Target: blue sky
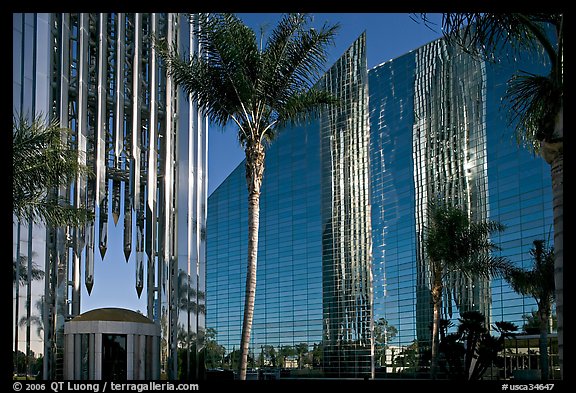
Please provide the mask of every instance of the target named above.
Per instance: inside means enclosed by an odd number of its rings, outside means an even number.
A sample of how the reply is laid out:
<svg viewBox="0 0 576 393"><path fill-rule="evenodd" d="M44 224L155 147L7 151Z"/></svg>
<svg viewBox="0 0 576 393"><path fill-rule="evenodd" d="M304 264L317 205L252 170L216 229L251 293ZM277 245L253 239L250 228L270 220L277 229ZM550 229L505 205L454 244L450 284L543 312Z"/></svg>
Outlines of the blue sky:
<svg viewBox="0 0 576 393"><path fill-rule="evenodd" d="M313 18L313 26L321 26L326 22L330 24L339 23L340 29L336 37L335 45L330 48L330 55L326 64L326 68L330 67L364 30L366 32L368 69L413 50L441 36L440 27L441 17L438 13L428 15L431 21L437 24L431 28L426 26L417 18L409 14L389 13L314 13ZM134 252L128 263L125 262L121 240L123 235L120 221L117 228L110 222L108 235L109 245L105 258L101 259L98 250L95 263L95 284L90 297L82 283L82 312L101 307L122 307L146 312L146 294L144 290L139 300L135 288ZM237 141L236 130L232 127L224 129L214 126L209 128L208 157L209 194L219 186L222 182L244 158L244 153ZM271 31L282 14L253 13L251 14L238 14L245 23L257 31L263 26L267 27L267 31Z"/></svg>

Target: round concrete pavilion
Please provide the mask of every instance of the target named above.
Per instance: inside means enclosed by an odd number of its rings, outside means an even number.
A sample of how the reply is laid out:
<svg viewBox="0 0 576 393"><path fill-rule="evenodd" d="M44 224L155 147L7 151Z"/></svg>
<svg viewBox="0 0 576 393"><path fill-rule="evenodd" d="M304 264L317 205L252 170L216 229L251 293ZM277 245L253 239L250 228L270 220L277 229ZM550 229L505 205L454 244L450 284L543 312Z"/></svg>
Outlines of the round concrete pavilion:
<svg viewBox="0 0 576 393"><path fill-rule="evenodd" d="M128 309L120 308L101 308L88 311L73 318L65 323L64 334L65 338L64 351L64 378L68 380L150 380L159 379L159 352L160 326L143 315Z"/></svg>

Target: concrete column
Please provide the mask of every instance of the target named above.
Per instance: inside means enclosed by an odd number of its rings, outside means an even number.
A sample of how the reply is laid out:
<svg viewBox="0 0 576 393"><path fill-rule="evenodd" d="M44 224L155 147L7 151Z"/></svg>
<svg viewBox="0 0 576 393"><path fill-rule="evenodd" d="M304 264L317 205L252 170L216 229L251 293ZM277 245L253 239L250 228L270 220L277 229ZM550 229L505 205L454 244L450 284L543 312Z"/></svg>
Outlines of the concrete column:
<svg viewBox="0 0 576 393"><path fill-rule="evenodd" d="M102 378L102 341L102 333L95 333L94 354L94 380L101 380Z"/></svg>
<svg viewBox="0 0 576 393"><path fill-rule="evenodd" d="M77 380L83 379L81 378L82 366L82 357L81 344L82 334L73 334L74 342L73 346L74 350L74 379Z"/></svg>
<svg viewBox="0 0 576 393"><path fill-rule="evenodd" d="M89 345L88 354L88 379L93 380L95 379L95 336L94 332L89 334L89 338L88 347Z"/></svg>
<svg viewBox="0 0 576 393"><path fill-rule="evenodd" d="M145 378L145 368L146 370L145 363L146 345L145 336L143 335L138 335L138 369L137 371L139 380L144 380Z"/></svg>
<svg viewBox="0 0 576 393"><path fill-rule="evenodd" d="M65 346L64 369L64 379L69 380L73 380L74 378L74 334L65 334Z"/></svg>
<svg viewBox="0 0 576 393"><path fill-rule="evenodd" d="M134 347L133 366L133 379L135 380L139 380L140 358L139 334L134 334L133 337L134 337L133 342Z"/></svg>
<svg viewBox="0 0 576 393"><path fill-rule="evenodd" d="M156 380L160 380L160 357L159 353L160 349L160 341L158 336L151 336L152 348L152 352L151 365L152 375L148 376L148 378Z"/></svg>
<svg viewBox="0 0 576 393"><path fill-rule="evenodd" d="M126 340L127 349L126 347L127 353L127 376L126 376L128 380L132 380L135 379L134 376L134 349L135 345L134 341L136 338L136 336L132 334L127 334L127 342Z"/></svg>

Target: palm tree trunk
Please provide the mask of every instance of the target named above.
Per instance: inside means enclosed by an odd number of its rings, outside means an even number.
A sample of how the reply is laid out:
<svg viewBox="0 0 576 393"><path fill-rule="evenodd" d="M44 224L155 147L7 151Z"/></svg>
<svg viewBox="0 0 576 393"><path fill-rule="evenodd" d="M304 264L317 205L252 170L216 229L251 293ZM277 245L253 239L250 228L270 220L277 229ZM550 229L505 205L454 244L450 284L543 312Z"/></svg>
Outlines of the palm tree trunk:
<svg viewBox="0 0 576 393"><path fill-rule="evenodd" d="M263 147L259 141L251 144L247 144L246 151L246 176L249 194L248 199L248 255L244 310L241 343L241 354L239 372L240 380L246 380L246 375L248 359L250 339L254 310L256 287L257 261L259 223L259 205L261 186L264 169L264 159L265 155Z"/></svg>
<svg viewBox="0 0 576 393"><path fill-rule="evenodd" d="M550 313L549 308L542 310L538 310L538 312L540 331L539 346L540 358L541 380L546 381L548 380L548 330L549 322L548 322Z"/></svg>
<svg viewBox="0 0 576 393"><path fill-rule="evenodd" d="M563 142L551 143L543 142L543 158L551 165L551 173L553 197L554 240L555 267L554 269L556 300L557 326L558 348L558 353L560 372L560 378L563 379ZM555 131L555 135L560 138L563 138L563 107L562 105L556 118Z"/></svg>
<svg viewBox="0 0 576 393"><path fill-rule="evenodd" d="M439 353L439 332L441 312L441 302L442 284L435 283L432 289L433 314L432 337L431 359L430 374L432 379L436 379L437 377L438 351Z"/></svg>
<svg viewBox="0 0 576 393"><path fill-rule="evenodd" d="M557 316L558 351L559 357L559 363L562 380L563 378L563 218L563 158L561 156L554 161L552 168L553 197L554 229L555 277Z"/></svg>

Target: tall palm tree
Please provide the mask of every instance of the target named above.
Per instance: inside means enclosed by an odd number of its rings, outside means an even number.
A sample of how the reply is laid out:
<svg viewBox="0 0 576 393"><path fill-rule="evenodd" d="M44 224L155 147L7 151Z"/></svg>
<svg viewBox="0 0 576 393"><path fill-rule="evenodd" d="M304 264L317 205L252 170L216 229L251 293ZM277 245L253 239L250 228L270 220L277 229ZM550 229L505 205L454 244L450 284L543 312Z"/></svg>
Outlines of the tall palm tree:
<svg viewBox="0 0 576 393"><path fill-rule="evenodd" d="M311 18L303 14L288 14L283 16L265 43L235 15L229 14L194 15L194 24L202 53L201 57L183 58L179 55L175 46L170 46L164 41L157 41L159 53L175 82L197 102L209 119L222 127L231 121L238 127L238 138L245 151L246 160L245 164L248 193L248 254L245 302L241 341L240 379L245 379L255 299L259 218L259 201L264 170L265 144L273 138L282 126L314 114L325 105L334 101L329 93L313 87L322 71L322 67L327 57L327 46L332 42L338 27L325 25L318 30L306 27Z"/></svg>
<svg viewBox="0 0 576 393"><path fill-rule="evenodd" d="M460 46L472 54L488 60L494 60L510 54L511 49L514 56L533 56L535 52L543 55L550 65L549 72L543 76L520 71L510 78L504 99L509 113L510 123L514 124L518 143L544 158L551 168L553 200L555 267L556 306L558 322L558 350L561 378L563 378L563 89L563 46L564 26L562 13L540 13L532 14L510 13L445 13L442 20L443 33L447 40ZM420 14L426 22L426 14Z"/></svg>
<svg viewBox="0 0 576 393"><path fill-rule="evenodd" d="M70 131L60 127L57 121L47 122L43 115L37 115L32 120L22 114L13 116L13 215L19 220L61 226L71 225L78 226L86 222L90 216L87 210L70 206L67 202L50 196L52 190L60 186L68 185L78 174L90 172L88 167L79 163L78 154L75 150L69 148L61 137Z"/></svg>
<svg viewBox="0 0 576 393"><path fill-rule="evenodd" d="M429 262L431 277L431 292L433 307L431 368L431 377L435 380L437 371L439 340L439 332L441 320L442 297L444 290L445 281L452 273L460 273L470 277L482 276L489 279L493 276L503 275L513 266L506 258L494 256L490 253L499 249L489 238L490 234L504 230L504 225L494 221L471 222L465 211L457 207L450 206L438 201L434 201L429 204L429 222L424 243Z"/></svg>
<svg viewBox="0 0 576 393"><path fill-rule="evenodd" d="M525 296L532 296L535 300L537 304L537 314L539 323L540 339L539 337L541 380L548 380L548 352L547 345L551 314L555 295L554 268L554 248L546 248L544 240L534 240L533 247L530 251L534 263L531 270L526 270L518 268L513 269L504 277L510 284L513 290Z"/></svg>

